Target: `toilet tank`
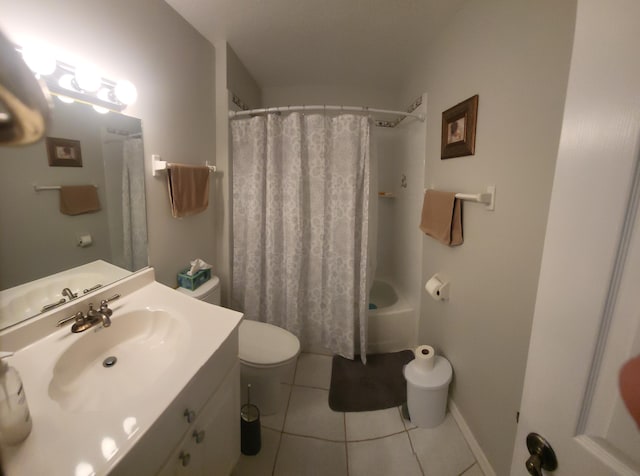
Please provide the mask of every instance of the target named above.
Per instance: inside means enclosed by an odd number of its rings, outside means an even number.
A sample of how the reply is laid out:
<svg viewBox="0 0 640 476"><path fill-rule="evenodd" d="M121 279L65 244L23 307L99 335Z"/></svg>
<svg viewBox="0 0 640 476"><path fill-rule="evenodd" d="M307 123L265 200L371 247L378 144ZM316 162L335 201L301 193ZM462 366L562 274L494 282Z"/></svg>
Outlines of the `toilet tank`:
<svg viewBox="0 0 640 476"><path fill-rule="evenodd" d="M220 294L220 279L216 276L212 276L208 281L199 286L196 290L192 291L181 287L177 288L177 291L194 298L200 300L216 305L220 305L221 301Z"/></svg>

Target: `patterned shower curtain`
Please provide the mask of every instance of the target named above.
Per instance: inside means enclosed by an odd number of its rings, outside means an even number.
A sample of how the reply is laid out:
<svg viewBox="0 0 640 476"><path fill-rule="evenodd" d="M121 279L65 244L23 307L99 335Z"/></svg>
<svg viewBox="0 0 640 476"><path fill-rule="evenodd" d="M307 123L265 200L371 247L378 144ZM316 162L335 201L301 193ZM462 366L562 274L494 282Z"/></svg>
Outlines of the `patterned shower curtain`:
<svg viewBox="0 0 640 476"><path fill-rule="evenodd" d="M128 138L123 145L122 195L123 237L124 266L131 271L136 271L147 265L147 241L146 208L144 173L143 141L139 138Z"/></svg>
<svg viewBox="0 0 640 476"><path fill-rule="evenodd" d="M324 348L352 360L357 353L366 362L367 312L368 308L367 257L369 216L370 126L368 118L354 115L325 116L291 113L285 116L271 115L231 121L233 168L233 276L232 295L235 307L243 311L247 318L270 323L286 329L298 336L304 348Z"/></svg>

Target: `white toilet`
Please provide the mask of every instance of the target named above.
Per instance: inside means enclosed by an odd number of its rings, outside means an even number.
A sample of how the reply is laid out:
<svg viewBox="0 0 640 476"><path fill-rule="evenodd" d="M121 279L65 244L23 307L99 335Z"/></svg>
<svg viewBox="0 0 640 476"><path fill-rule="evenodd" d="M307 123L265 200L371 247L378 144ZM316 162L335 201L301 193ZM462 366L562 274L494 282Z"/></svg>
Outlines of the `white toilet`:
<svg viewBox="0 0 640 476"><path fill-rule="evenodd" d="M247 393L247 385L251 383L251 402L257 405L262 415L269 415L277 413L280 407L281 398L280 393L281 383L294 364L300 351L300 343L297 337L286 330L270 324L244 319L239 326L239 356L241 369L242 402L246 403ZM216 275L193 291L182 288L176 289L181 293L212 304L220 305L220 280Z"/></svg>

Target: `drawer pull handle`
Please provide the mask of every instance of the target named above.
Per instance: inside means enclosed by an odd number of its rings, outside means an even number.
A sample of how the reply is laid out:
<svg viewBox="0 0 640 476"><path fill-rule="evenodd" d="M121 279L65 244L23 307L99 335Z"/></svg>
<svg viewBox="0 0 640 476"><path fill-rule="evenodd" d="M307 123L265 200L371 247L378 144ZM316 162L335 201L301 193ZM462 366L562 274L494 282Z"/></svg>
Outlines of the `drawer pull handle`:
<svg viewBox="0 0 640 476"><path fill-rule="evenodd" d="M180 455L179 453L179 458L181 461L183 467L185 467L189 465L190 463L191 455L188 453L183 452L185 451L181 451Z"/></svg>
<svg viewBox="0 0 640 476"><path fill-rule="evenodd" d="M203 442L205 438L205 431L203 430L199 430L201 431L194 430L192 434L192 436L197 444L199 444Z"/></svg>
<svg viewBox="0 0 640 476"><path fill-rule="evenodd" d="M183 414L183 415L186 419L186 420L189 424L193 422L195 419L196 415L195 411L187 409L186 408Z"/></svg>

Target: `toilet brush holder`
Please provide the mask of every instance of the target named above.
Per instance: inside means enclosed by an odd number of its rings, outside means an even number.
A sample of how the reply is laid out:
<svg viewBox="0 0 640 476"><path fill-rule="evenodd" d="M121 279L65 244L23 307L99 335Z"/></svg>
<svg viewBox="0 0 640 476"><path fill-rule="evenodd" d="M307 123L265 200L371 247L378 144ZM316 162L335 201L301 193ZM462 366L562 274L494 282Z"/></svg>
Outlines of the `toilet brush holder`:
<svg viewBox="0 0 640 476"><path fill-rule="evenodd" d="M248 388L248 402L241 407L241 452L245 455L256 455L261 450L261 434L260 413L258 407L252 404L250 399L251 387L249 383Z"/></svg>

